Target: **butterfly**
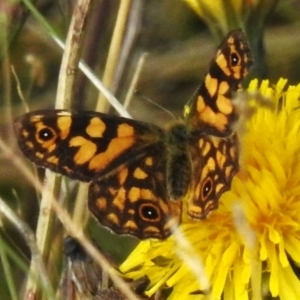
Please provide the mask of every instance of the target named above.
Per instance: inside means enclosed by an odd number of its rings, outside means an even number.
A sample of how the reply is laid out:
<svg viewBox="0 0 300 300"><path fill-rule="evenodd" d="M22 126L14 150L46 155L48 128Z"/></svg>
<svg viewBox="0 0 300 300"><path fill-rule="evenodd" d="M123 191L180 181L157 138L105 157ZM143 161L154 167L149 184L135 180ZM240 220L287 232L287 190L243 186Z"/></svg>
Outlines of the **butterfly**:
<svg viewBox="0 0 300 300"><path fill-rule="evenodd" d="M129 234L142 239L153 238L164 239L171 235L173 225L181 222L183 206L186 202L186 211L190 218L200 220L206 217L212 210L217 208L220 196L230 187L233 176L238 172L239 164L238 137L232 126L238 119L238 113L232 100L235 93L241 89L240 81L246 76L252 63L251 51L243 31L239 29L230 32L225 38L218 49L203 83L197 90L194 97L186 107L183 119L174 121L163 129L155 125L112 115L91 111L42 110L28 113L16 119L14 127L19 146L25 155L37 165L77 180L89 182L88 205L90 211L100 223L118 234Z"/></svg>

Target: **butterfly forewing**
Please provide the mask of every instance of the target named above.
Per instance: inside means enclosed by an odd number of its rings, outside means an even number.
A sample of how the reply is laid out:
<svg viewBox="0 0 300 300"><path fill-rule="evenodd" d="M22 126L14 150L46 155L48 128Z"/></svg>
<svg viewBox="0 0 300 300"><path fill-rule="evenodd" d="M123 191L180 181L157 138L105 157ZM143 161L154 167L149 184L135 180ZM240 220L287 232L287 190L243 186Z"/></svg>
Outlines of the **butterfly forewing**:
<svg viewBox="0 0 300 300"><path fill-rule="evenodd" d="M186 117L187 121L195 130L203 132L208 135L221 136L229 136L232 132L232 126L238 117L232 100L234 93L240 89L240 83L247 74L252 63L251 51L243 31L238 29L231 32L227 35L218 50L215 59L211 62L209 70L202 84L199 88L194 99L187 109Z"/></svg>
<svg viewBox="0 0 300 300"><path fill-rule="evenodd" d="M125 163L135 160L140 152L147 152L146 148L162 140L164 133L162 129L153 125L128 119L95 112L73 113L61 110L51 111L38 111L26 114L18 118L15 123L15 130L20 148L28 158L38 165L78 180L87 181L91 181L99 178L117 170L118 167Z"/></svg>

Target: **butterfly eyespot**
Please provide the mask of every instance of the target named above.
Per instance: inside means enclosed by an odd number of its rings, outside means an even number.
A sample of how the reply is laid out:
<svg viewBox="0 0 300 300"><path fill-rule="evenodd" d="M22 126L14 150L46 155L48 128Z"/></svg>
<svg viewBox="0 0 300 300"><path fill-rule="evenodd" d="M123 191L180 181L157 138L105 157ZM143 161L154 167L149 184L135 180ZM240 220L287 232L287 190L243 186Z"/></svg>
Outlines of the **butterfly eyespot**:
<svg viewBox="0 0 300 300"><path fill-rule="evenodd" d="M142 204L139 209L139 213L142 218L148 220L146 221L154 222L159 221L161 217L160 214L160 210L159 212L158 208L153 205L149 204Z"/></svg>
<svg viewBox="0 0 300 300"><path fill-rule="evenodd" d="M213 187L213 183L210 177L208 178L207 178L202 187L202 198L205 199L209 196L212 191Z"/></svg>
<svg viewBox="0 0 300 300"><path fill-rule="evenodd" d="M48 141L54 138L55 137L55 133L49 128L42 128L44 129L39 130L37 134L38 134L38 139L44 142Z"/></svg>
<svg viewBox="0 0 300 300"><path fill-rule="evenodd" d="M236 53L232 53L230 58L231 60L231 66L233 66L233 67L239 64L239 57Z"/></svg>

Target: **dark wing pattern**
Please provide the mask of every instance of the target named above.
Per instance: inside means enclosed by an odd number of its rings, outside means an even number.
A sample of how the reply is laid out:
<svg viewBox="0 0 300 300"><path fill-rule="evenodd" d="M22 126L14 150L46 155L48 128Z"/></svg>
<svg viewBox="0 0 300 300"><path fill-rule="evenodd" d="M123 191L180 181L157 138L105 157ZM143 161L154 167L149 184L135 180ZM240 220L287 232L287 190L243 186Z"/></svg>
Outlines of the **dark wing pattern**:
<svg viewBox="0 0 300 300"><path fill-rule="evenodd" d="M238 170L238 140L232 126L238 117L232 100L233 94L239 90L241 81L247 73L252 62L250 49L243 32L239 30L234 30L228 34L218 50L203 83L198 90L196 97L186 109L185 121L172 124L165 130L151 124L95 112L69 112L62 110L52 110L31 112L16 119L14 128L20 148L29 159L38 165L78 180L90 182L88 205L91 212L101 223L119 234L130 234L142 239L151 238L164 239L172 233L172 226L180 223L182 212L182 200L187 202L187 213L192 218L198 220L206 217L211 210L217 208L220 195L230 188L232 178Z"/></svg>
<svg viewBox="0 0 300 300"><path fill-rule="evenodd" d="M27 157L39 166L45 167L74 179L92 182L89 188L89 197L88 204L91 212L101 224L120 234L130 234L142 238L165 238L171 234L171 223L178 224L181 218L181 202L168 201L166 185L166 151L165 138L166 132L156 126L124 118L93 112L85 112L73 113L58 110L54 111L39 111L26 114L15 121L15 130L20 147Z"/></svg>
<svg viewBox="0 0 300 300"><path fill-rule="evenodd" d="M136 236L142 239L149 238L157 238L162 239L167 237L171 234L172 226L180 224L181 215L181 201L175 201L169 200L166 187L166 150L158 145L148 148L147 154L146 152L113 175L103 179L94 181L90 184L88 205L90 210L101 223L119 234L128 234Z"/></svg>
<svg viewBox="0 0 300 300"><path fill-rule="evenodd" d="M207 217L210 212L218 207L218 200L225 191L229 190L233 176L238 172L239 166L239 161L238 140L236 134L233 134L229 137L224 138L212 136L206 136L199 138L198 142L193 143L191 146L192 159L194 168L190 188L186 197L188 204L188 215L193 219L199 220Z"/></svg>
<svg viewBox="0 0 300 300"><path fill-rule="evenodd" d="M202 84L199 88L196 97L193 101L186 109L186 119L188 124L197 131L207 134L221 137L230 135L232 132L232 125L238 118L233 102L234 93L241 89L240 81L248 74L249 69L253 62L252 60L251 51L246 38L242 30L238 29L230 32L225 38L219 48L215 57L212 61L210 65L209 71Z"/></svg>
<svg viewBox="0 0 300 300"><path fill-rule="evenodd" d="M218 207L218 202L221 195L226 191L230 189L232 178L238 172L239 166L238 139L233 130L233 124L237 121L238 117L233 101L234 93L242 89L240 83L249 71L252 62L251 51L243 31L238 29L231 32L227 35L218 50L215 58L211 63L208 74L207 74L203 83L198 90L196 97L189 107L186 108L186 119L187 125L192 131L192 138L189 146L192 157L193 171L192 177L188 193L186 197L188 200L188 213L191 218L199 220L206 217L210 211Z"/></svg>
<svg viewBox="0 0 300 300"><path fill-rule="evenodd" d="M148 147L164 139L165 132L157 126L120 117L94 112L70 112L62 110L51 110L47 111L37 111L26 114L16 119L14 128L18 140L19 146L26 156L36 164L67 176L71 178L83 181L91 181L116 171L122 165L134 160L141 153L146 153Z"/></svg>

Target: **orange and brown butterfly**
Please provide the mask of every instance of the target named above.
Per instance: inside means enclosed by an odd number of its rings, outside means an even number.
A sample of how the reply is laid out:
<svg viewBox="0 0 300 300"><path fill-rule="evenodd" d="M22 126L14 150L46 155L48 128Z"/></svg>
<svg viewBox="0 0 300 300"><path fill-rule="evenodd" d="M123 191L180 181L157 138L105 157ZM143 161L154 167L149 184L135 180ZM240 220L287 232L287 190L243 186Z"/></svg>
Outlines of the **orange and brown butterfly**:
<svg viewBox="0 0 300 300"><path fill-rule="evenodd" d="M172 123L164 129L151 124L106 114L90 111L69 112L62 110L46 110L31 112L16 119L15 130L20 148L28 158L36 164L75 179L90 182L88 200L88 208L100 223L119 234L130 234L142 239L151 238L166 239L172 232L172 222L180 223L181 219L183 198L187 203L187 213L192 219L199 220L205 218L210 211L217 208L220 195L230 188L232 178L239 169L238 140L232 125L239 118L232 100L234 93L240 90L240 83L247 73L252 63L251 52L244 33L239 29L231 32L225 37L209 67L209 71L194 98L189 104L183 119Z"/></svg>

